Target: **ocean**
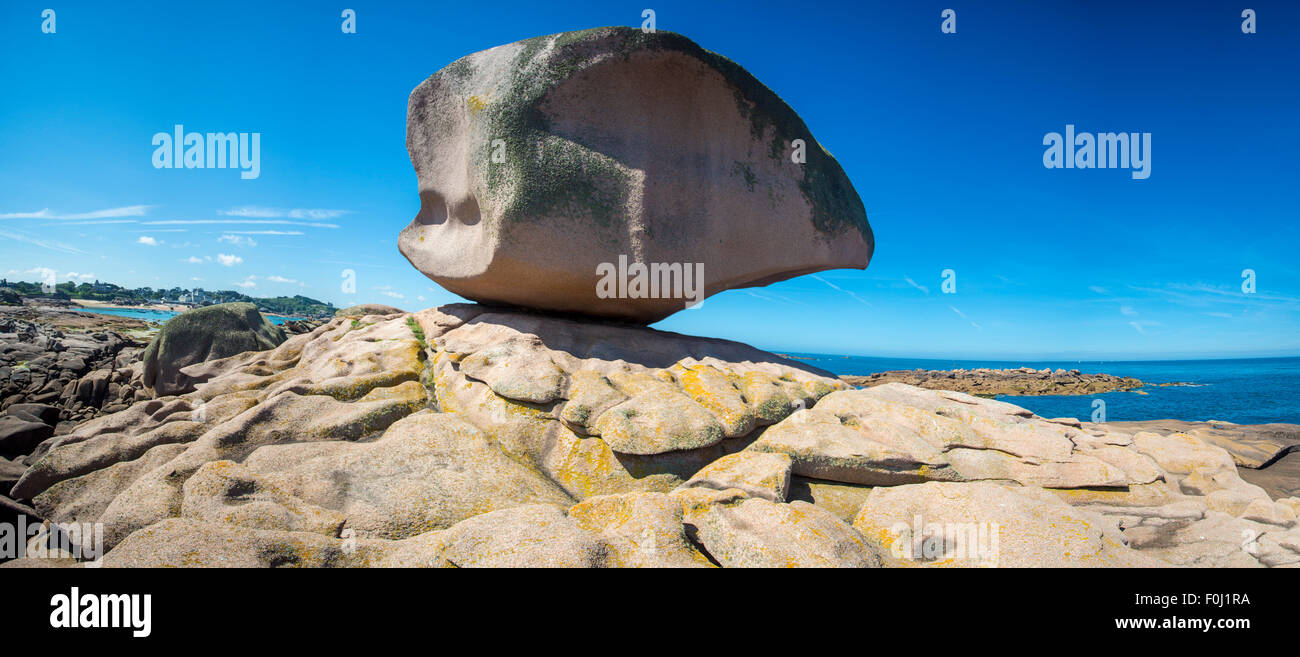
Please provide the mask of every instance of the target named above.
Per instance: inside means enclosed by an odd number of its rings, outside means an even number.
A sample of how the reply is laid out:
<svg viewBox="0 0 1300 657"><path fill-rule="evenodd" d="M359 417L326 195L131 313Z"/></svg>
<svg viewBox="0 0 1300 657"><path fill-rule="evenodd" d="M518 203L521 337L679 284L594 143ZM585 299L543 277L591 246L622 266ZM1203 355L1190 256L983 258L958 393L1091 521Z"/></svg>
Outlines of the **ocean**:
<svg viewBox="0 0 1300 657"><path fill-rule="evenodd" d="M1129 391L1082 396L999 396L998 399L1026 408L1043 417L1071 417L1086 421L1092 419L1094 398L1104 400L1107 421L1174 419L1193 421L1217 420L1245 424L1279 422L1300 423L1300 358L1143 361L991 361L879 358L790 353L805 362L837 374L864 375L891 370L920 369L937 370L987 368L1077 369L1082 372L1134 377L1148 383L1189 382L1194 386L1145 387L1146 396Z"/></svg>
<svg viewBox="0 0 1300 657"><path fill-rule="evenodd" d="M157 310L153 309L119 308L89 307L79 307L78 311L121 316L151 322L163 323L180 313L176 311ZM299 317L288 317L262 313L273 325L282 325L285 321L303 319Z"/></svg>

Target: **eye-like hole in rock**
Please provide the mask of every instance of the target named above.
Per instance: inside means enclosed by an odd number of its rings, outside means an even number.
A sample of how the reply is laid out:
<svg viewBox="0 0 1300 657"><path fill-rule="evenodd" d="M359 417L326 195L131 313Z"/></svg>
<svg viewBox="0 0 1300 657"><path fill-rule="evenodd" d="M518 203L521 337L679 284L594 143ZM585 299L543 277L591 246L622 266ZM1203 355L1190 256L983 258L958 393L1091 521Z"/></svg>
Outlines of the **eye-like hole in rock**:
<svg viewBox="0 0 1300 657"><path fill-rule="evenodd" d="M447 218L447 207L444 197L440 194L431 190L421 190L419 194L421 201L421 207L415 221L422 225L436 225L443 224Z"/></svg>
<svg viewBox="0 0 1300 657"><path fill-rule="evenodd" d="M470 196L453 205L449 206L448 213L452 219L464 225L476 225L481 219L479 206L475 198Z"/></svg>

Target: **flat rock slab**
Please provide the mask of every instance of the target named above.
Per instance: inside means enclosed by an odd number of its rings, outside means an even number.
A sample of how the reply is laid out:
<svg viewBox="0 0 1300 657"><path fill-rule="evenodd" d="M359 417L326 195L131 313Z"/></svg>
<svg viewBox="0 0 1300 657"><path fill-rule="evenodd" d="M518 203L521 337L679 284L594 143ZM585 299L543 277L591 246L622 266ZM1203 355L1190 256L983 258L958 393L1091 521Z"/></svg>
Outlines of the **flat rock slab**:
<svg viewBox="0 0 1300 657"><path fill-rule="evenodd" d="M1246 425L1227 422L1195 422L1176 420L1150 420L1148 421L1108 422L1103 425L1107 430L1134 433L1147 431L1165 435L1176 433L1185 433L1228 451L1239 466L1258 469L1281 457L1287 452L1300 449L1300 425L1281 423Z"/></svg>

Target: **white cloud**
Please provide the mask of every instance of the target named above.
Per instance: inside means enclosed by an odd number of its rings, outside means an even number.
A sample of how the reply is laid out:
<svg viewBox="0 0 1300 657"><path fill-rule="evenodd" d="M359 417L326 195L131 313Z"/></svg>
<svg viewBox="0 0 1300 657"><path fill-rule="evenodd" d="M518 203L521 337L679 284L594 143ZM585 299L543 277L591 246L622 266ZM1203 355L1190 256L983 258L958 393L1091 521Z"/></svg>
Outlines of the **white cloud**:
<svg viewBox="0 0 1300 657"><path fill-rule="evenodd" d="M290 209L274 208L258 206L243 206L226 210L217 211L221 215L228 216L258 218L283 218L308 219L327 219L336 218L350 212L346 210L297 208Z"/></svg>
<svg viewBox="0 0 1300 657"><path fill-rule="evenodd" d="M304 235L303 231L258 230L256 231L229 231L228 234L239 235L271 235L294 236Z"/></svg>
<svg viewBox="0 0 1300 657"><path fill-rule="evenodd" d="M257 244L254 239L238 234L228 233L221 236L218 241L225 242L236 245L242 245L251 247L255 247Z"/></svg>
<svg viewBox="0 0 1300 657"><path fill-rule="evenodd" d="M200 258L195 256L191 256L181 262L186 262L192 264L200 264L206 261L204 258ZM205 259L210 261L210 256Z"/></svg>
<svg viewBox="0 0 1300 657"><path fill-rule="evenodd" d="M267 220L224 220L166 220L141 222L142 225L201 225L220 224L224 225L233 224L278 225L289 225L335 229L341 227L337 224L273 219Z"/></svg>
<svg viewBox="0 0 1300 657"><path fill-rule="evenodd" d="M236 286L247 289L256 287L256 283L254 282L255 276L250 275L243 281L235 284Z"/></svg>
<svg viewBox="0 0 1300 657"><path fill-rule="evenodd" d="M160 242L153 237L143 235L138 238L137 243L142 244L153 246L158 246Z"/></svg>
<svg viewBox="0 0 1300 657"><path fill-rule="evenodd" d="M63 276L67 280L71 280L90 281L95 279L94 274L88 273L68 272Z"/></svg>
<svg viewBox="0 0 1300 657"><path fill-rule="evenodd" d="M1130 306L1126 305L1122 305L1120 309L1121 314L1128 316L1137 316L1138 312Z"/></svg>
<svg viewBox="0 0 1300 657"><path fill-rule="evenodd" d="M154 207L149 205L136 205L105 209L82 213L63 214L50 212L48 208L33 212L0 213L0 219L98 219L128 217L144 216L149 208Z"/></svg>
<svg viewBox="0 0 1300 657"><path fill-rule="evenodd" d="M382 295L398 299L404 299L404 295L401 294L394 291L388 290L390 291L383 291L379 293Z"/></svg>
<svg viewBox="0 0 1300 657"><path fill-rule="evenodd" d="M236 255L219 254L215 257L219 263L227 267L232 267L243 262L242 258Z"/></svg>
<svg viewBox="0 0 1300 657"><path fill-rule="evenodd" d="M271 282L282 283L296 283L299 282L295 279L286 278L277 275L267 276L266 279Z"/></svg>

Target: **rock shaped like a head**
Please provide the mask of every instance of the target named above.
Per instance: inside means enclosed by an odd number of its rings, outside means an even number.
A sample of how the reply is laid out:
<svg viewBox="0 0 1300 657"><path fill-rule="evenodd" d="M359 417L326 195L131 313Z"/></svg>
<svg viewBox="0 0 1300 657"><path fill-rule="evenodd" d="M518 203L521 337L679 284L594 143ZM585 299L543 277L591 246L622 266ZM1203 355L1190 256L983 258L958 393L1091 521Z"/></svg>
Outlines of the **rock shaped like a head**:
<svg viewBox="0 0 1300 657"><path fill-rule="evenodd" d="M650 324L722 290L765 285L807 273L836 268L866 268L875 244L862 202L837 160L822 148L792 108L740 66L678 34L609 27L533 38L469 55L443 68L414 89L408 102L407 147L418 177L421 210L399 236L399 249L417 269L450 291L476 301Z"/></svg>

